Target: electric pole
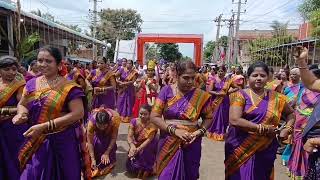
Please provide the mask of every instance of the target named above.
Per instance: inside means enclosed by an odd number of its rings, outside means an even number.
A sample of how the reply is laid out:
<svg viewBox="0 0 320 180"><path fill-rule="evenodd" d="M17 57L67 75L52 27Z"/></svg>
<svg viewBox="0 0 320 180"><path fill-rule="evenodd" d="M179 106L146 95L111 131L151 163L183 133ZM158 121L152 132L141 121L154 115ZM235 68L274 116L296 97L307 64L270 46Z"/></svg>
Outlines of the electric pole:
<svg viewBox="0 0 320 180"><path fill-rule="evenodd" d="M247 3L247 0L243 3L242 4L242 0L238 0L238 2L236 4L238 5L237 12L236 11L237 15L235 31L235 37L234 50L233 63L238 63L239 53L239 35L240 21L240 17L241 13L245 13L243 12L241 12L241 7L242 5ZM234 4L234 0L233 0L233 2Z"/></svg>
<svg viewBox="0 0 320 180"><path fill-rule="evenodd" d="M213 59L216 63L219 59L219 43L220 31L221 27L222 15L224 14L220 14L219 17L218 17L213 21L218 23L217 26L216 40L215 46L214 59Z"/></svg>
<svg viewBox="0 0 320 180"><path fill-rule="evenodd" d="M232 51L234 44L233 44L234 28L234 17L235 15L233 14L229 21L228 28L229 28L228 39L228 43L227 58L228 69L230 69L230 61L232 58L232 52L234 51Z"/></svg>
<svg viewBox="0 0 320 180"><path fill-rule="evenodd" d="M98 0L93 0L93 13L92 11L93 16L93 20L92 24L93 28L92 33L94 39L96 38L97 28L97 4ZM97 47L95 43L93 41L93 47L92 45L93 51L93 60L96 60L97 56ZM102 0L98 1L101 2L101 1Z"/></svg>

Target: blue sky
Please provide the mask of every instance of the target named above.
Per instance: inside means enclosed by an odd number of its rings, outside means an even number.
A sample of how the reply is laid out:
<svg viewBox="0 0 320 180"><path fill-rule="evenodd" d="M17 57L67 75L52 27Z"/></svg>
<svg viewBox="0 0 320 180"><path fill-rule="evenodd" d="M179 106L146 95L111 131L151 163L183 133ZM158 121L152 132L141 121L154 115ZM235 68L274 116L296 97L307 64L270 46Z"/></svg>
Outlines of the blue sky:
<svg viewBox="0 0 320 180"><path fill-rule="evenodd" d="M205 43L210 40L215 40L216 32L216 24L212 21L223 12L223 18L230 18L232 9L236 10L236 5L232 5L232 0L102 0L98 5L98 9L107 8L131 8L137 10L141 15L144 21L142 28L142 33L159 33L204 34ZM241 15L241 24L240 29L269 29L270 24L274 19L283 22L289 21L290 28L297 28L299 24L303 22L297 10L298 5L304 0L248 0L246 4L241 7L247 12ZM88 13L93 6L92 1L86 0L22 0L22 9L28 11L38 9L44 12L48 12L54 15L56 19L67 24L77 24L82 28L87 28L90 20ZM193 45L188 44L186 45L180 45L180 50L186 55L192 57L193 53ZM227 26L223 24L221 35L227 35L228 31Z"/></svg>

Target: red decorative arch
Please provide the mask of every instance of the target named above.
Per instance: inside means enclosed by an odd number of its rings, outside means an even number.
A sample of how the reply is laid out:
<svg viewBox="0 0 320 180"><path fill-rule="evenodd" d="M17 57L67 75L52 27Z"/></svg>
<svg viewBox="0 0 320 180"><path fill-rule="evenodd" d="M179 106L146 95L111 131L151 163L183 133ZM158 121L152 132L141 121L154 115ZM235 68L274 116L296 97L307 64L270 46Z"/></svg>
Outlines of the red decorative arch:
<svg viewBox="0 0 320 180"><path fill-rule="evenodd" d="M194 61L197 66L201 66L202 61L203 43L203 35L191 34L138 34L137 39L137 60L139 64L143 64L145 60L145 53L144 44L148 42L161 43L193 43L194 45Z"/></svg>

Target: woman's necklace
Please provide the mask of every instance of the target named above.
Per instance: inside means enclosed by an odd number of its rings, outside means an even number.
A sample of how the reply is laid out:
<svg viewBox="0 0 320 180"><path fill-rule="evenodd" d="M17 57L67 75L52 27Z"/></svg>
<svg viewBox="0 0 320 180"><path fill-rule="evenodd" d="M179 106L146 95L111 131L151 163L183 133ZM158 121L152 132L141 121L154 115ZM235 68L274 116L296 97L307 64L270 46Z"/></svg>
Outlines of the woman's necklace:
<svg viewBox="0 0 320 180"><path fill-rule="evenodd" d="M48 78L43 77L41 78L40 85L41 89L44 88L50 87L52 86L56 86L60 80L61 78L61 76L57 75L54 79L50 80L46 79Z"/></svg>
<svg viewBox="0 0 320 180"><path fill-rule="evenodd" d="M261 95L256 94L252 89L249 89L250 98L252 102L252 103L256 108L257 106L255 101L254 100L253 95L254 93L255 97L259 99L258 103L259 102L262 101L265 96L266 96L266 93L265 88L263 94Z"/></svg>

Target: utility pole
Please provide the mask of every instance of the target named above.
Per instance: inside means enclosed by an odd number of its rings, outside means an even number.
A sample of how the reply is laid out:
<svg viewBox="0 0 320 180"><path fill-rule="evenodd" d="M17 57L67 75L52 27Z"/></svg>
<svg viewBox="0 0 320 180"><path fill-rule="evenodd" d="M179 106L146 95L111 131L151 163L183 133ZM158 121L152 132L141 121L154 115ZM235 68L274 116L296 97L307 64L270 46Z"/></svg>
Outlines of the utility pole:
<svg viewBox="0 0 320 180"><path fill-rule="evenodd" d="M218 23L217 26L216 41L215 46L214 59L213 59L216 63L219 59L219 43L220 31L221 27L222 15L224 14L221 14L213 21Z"/></svg>
<svg viewBox="0 0 320 180"><path fill-rule="evenodd" d="M234 33L234 17L235 15L233 14L229 21L229 25L228 26L229 30L228 37L229 37L228 42L227 59L228 69L230 69L230 61L232 57L232 52L234 44L233 41L234 43L233 39Z"/></svg>
<svg viewBox="0 0 320 180"><path fill-rule="evenodd" d="M237 12L236 11L237 15L235 33L235 37L234 50L233 63L238 63L239 53L239 35L240 21L240 17L241 13L245 13L243 12L241 12L241 7L242 5L247 3L247 0L243 3L242 4L242 0L238 0L238 2L234 4L237 4L238 5ZM233 4L234 2L234 0L233 0Z"/></svg>
<svg viewBox="0 0 320 180"><path fill-rule="evenodd" d="M16 21L17 25L16 30L17 35L16 36L16 41L17 45L15 49L15 54L18 59L19 62L21 62L21 56L20 52L21 42L21 5L20 0L17 0L16 5L17 3L17 14Z"/></svg>
<svg viewBox="0 0 320 180"><path fill-rule="evenodd" d="M94 40L96 38L97 28L97 4L98 0L93 0L93 23L92 21L93 28L92 32ZM97 47L95 43L93 41L93 60L96 60L97 56ZM101 1L102 0L98 1L101 2Z"/></svg>

